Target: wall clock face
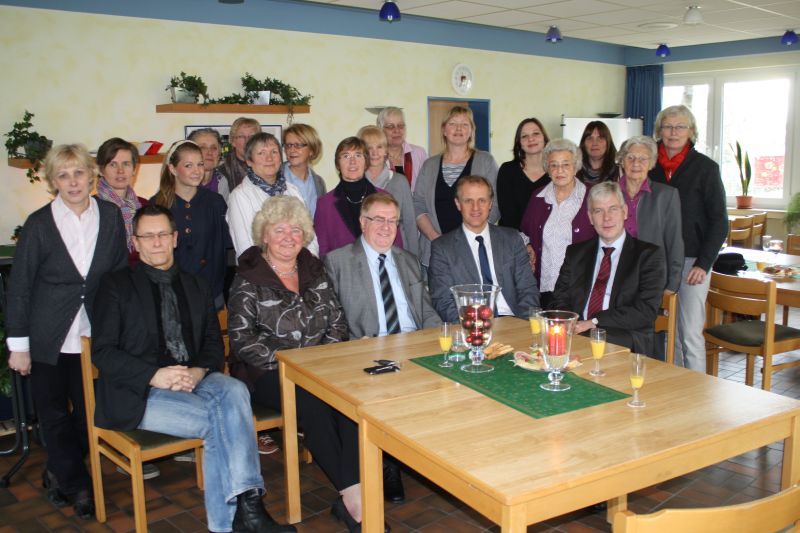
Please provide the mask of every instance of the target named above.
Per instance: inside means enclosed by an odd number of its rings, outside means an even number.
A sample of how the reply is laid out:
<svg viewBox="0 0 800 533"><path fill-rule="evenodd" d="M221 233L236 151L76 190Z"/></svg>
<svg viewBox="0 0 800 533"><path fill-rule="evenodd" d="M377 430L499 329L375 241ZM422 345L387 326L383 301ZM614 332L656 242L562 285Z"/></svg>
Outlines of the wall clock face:
<svg viewBox="0 0 800 533"><path fill-rule="evenodd" d="M451 83L455 91L460 95L466 95L471 91L474 81L474 76L470 67L464 64L458 64L453 68L451 79Z"/></svg>

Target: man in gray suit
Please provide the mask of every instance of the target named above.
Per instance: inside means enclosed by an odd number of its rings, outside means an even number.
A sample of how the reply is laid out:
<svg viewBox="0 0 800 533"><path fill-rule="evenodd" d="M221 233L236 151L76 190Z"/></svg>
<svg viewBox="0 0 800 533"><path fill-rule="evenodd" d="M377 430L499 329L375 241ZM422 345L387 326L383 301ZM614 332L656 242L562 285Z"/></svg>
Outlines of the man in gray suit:
<svg viewBox="0 0 800 533"><path fill-rule="evenodd" d="M539 306L539 292L520 233L514 229L487 224L493 201L493 189L487 180L480 176L465 176L456 181L455 203L462 216L462 226L432 241L429 280L433 304L442 319L449 322L456 322L459 318L450 287L461 284L475 284L479 283L499 285L501 290L497 297L496 310L497 315L511 315L526 319L530 308Z"/></svg>
<svg viewBox="0 0 800 533"><path fill-rule="evenodd" d="M388 193L378 192L365 198L361 207L360 223L363 235L353 243L333 251L325 255L324 262L347 318L351 338L379 336L438 326L441 322L433 306L423 281L417 257L393 245L399 223L400 211L397 201ZM392 460L384 461L384 494L387 501L399 503L405 499L398 465Z"/></svg>

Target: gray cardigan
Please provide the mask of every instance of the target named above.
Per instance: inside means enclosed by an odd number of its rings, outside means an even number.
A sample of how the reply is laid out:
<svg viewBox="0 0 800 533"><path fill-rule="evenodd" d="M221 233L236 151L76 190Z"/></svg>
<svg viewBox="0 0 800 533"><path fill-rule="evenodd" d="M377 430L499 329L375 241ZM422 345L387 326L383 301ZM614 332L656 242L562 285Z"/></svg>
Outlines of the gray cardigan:
<svg viewBox="0 0 800 533"><path fill-rule="evenodd" d="M684 259L684 247L682 231L681 206L678 192L675 188L650 180L651 193L644 192L636 210L637 234L638 239L655 244L663 249L666 260L667 283L665 288L677 292L681 282Z"/></svg>
<svg viewBox="0 0 800 533"><path fill-rule="evenodd" d="M435 210L435 193L436 183L442 155L431 157L425 161L418 175L413 195L416 217L427 214L435 230L441 234L441 230ZM497 196L496 182L498 166L492 155L487 152L475 150L470 174L484 177L492 184L495 200ZM421 263L426 266L430 263L430 240L420 232L419 237L419 258ZM496 199L492 206L489 218L490 225L495 223L501 218Z"/></svg>
<svg viewBox="0 0 800 533"><path fill-rule="evenodd" d="M112 203L97 199L99 218L99 229L93 257L86 279L79 273L59 233L49 204L32 213L26 220L15 252L7 296L8 309L6 323L8 337L29 337L32 361L55 365L67 334L83 303L91 320L95 294L102 274L127 266L128 251L124 226L119 208Z"/></svg>

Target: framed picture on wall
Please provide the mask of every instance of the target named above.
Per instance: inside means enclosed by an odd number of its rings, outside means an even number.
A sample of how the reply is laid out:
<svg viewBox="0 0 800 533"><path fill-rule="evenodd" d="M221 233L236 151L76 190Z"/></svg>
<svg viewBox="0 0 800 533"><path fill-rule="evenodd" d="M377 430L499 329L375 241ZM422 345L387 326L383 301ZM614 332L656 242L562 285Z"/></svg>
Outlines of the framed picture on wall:
<svg viewBox="0 0 800 533"><path fill-rule="evenodd" d="M184 138L187 138L193 132L200 129L210 128L218 131L222 139L223 147L230 145L230 138L229 140L231 125L184 125ZM280 142L282 138L282 125L262 125L261 128L263 132L273 134L278 140Z"/></svg>

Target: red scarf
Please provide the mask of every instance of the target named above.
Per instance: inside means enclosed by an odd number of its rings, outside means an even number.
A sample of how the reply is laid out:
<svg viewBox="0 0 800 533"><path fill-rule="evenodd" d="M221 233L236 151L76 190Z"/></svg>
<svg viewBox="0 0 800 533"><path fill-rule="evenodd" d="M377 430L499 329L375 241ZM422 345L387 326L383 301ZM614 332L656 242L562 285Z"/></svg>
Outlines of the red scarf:
<svg viewBox="0 0 800 533"><path fill-rule="evenodd" d="M664 171L667 182L669 182L676 169L682 164L691 147L691 143L687 143L681 151L672 158L670 159L662 142L658 146L658 163Z"/></svg>

